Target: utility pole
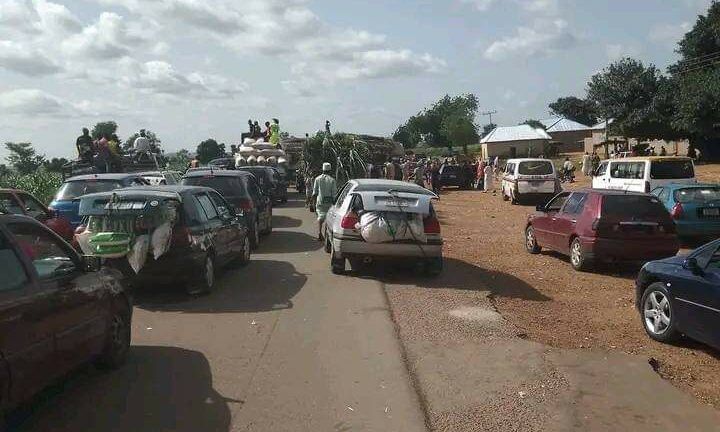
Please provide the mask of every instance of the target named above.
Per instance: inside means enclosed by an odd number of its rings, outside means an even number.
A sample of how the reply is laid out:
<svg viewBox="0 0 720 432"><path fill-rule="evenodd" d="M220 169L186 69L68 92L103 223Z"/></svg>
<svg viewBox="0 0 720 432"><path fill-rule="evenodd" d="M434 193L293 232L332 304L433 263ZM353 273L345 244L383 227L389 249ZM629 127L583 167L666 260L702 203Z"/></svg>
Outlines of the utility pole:
<svg viewBox="0 0 720 432"><path fill-rule="evenodd" d="M493 124L492 119L492 115L497 114L497 110L493 110L489 111L483 112L480 114L484 116L489 116L489 121L491 125Z"/></svg>

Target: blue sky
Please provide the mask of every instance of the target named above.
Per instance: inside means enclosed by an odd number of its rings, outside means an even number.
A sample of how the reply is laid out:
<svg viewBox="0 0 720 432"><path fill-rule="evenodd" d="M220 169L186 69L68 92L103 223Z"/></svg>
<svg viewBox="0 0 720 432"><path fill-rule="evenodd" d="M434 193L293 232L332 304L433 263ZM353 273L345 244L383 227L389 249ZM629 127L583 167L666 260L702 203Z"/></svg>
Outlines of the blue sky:
<svg viewBox="0 0 720 432"><path fill-rule="evenodd" d="M114 118L119 124L122 138L141 128L150 128L160 136L166 149L192 148L209 136L230 144L238 141L248 119L280 118L283 128L299 136L322 128L326 118L340 131L389 135L402 121L445 94L476 93L483 109L496 109L495 122L505 126L548 115L548 103L563 95L583 95L586 80L613 60L628 55L663 68L675 60L674 44L707 8L711 0L612 0L600 2L561 0L71 0L0 0L0 141L29 141L48 156L72 156L74 139L83 126Z"/></svg>

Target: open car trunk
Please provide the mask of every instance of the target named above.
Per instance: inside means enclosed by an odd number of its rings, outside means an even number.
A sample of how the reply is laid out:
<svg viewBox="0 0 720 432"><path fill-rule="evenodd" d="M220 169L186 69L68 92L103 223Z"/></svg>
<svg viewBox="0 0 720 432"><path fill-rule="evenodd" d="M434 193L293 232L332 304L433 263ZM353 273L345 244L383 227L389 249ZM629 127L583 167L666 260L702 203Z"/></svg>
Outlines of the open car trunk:
<svg viewBox="0 0 720 432"><path fill-rule="evenodd" d="M361 215L357 228L362 238L369 243L427 243L428 240L424 229L424 219L431 214L431 196L410 193L358 192L354 202L354 208L358 209Z"/></svg>

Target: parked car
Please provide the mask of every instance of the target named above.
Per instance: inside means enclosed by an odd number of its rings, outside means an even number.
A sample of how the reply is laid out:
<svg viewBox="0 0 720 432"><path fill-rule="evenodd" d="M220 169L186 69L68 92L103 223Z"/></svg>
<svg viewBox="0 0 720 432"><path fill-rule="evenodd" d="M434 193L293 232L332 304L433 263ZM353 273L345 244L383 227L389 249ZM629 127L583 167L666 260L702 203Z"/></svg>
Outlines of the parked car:
<svg viewBox="0 0 720 432"><path fill-rule="evenodd" d="M335 273L343 273L347 259L355 267L366 260L381 258L407 258L424 263L425 271L434 276L442 271L443 265L442 250L443 242L440 225L431 202L437 195L418 185L400 181L377 179L356 179L348 182L340 190L334 203L327 213L324 234L326 252L331 254L331 270ZM400 214L404 216L420 214L427 242L412 240L402 240L383 243L370 243L364 240L356 226L365 212L375 212Z"/></svg>
<svg viewBox="0 0 720 432"><path fill-rule="evenodd" d="M648 263L641 269L636 282L636 304L645 330L652 339L662 342L670 342L684 335L720 350L720 239L699 248L687 255L673 257Z"/></svg>
<svg viewBox="0 0 720 432"><path fill-rule="evenodd" d="M281 181L279 172L274 168L266 166L243 166L236 169L239 170L249 172L255 175L259 183L262 190L275 202L286 203L288 198L287 191L288 185L286 181L285 182Z"/></svg>
<svg viewBox="0 0 720 432"><path fill-rule="evenodd" d="M29 216L43 223L67 241L71 241L74 233L72 228L67 220L57 217L54 211L51 210L31 194L21 190L11 189L0 189L0 213Z"/></svg>
<svg viewBox="0 0 720 432"><path fill-rule="evenodd" d="M533 254L539 253L544 247L570 256L571 266L577 270L589 269L594 261L645 261L673 256L679 251L679 244L674 225L669 214L656 197L648 194L607 190L584 189L572 192L562 192L545 205L538 205L536 213L529 215L525 230L526 249Z"/></svg>
<svg viewBox="0 0 720 432"><path fill-rule="evenodd" d="M510 200L513 205L526 200L535 199L539 199L543 202L547 202L551 198L561 191L560 183L554 165L551 160L526 158L524 159L511 159L507 161L503 175L501 186L502 196L505 201Z"/></svg>
<svg viewBox="0 0 720 432"><path fill-rule="evenodd" d="M79 256L68 243L41 223L26 216L0 215L0 335L0 424L4 413L27 401L44 388L86 362L94 361L102 367L117 368L123 364L130 347L132 311L131 299L123 289L121 273L100 265L100 259Z"/></svg>
<svg viewBox="0 0 720 432"><path fill-rule="evenodd" d="M137 173L141 176L148 181L149 185L153 186L164 185L174 185L178 184L182 176L181 172L175 171L149 171L147 172L143 172Z"/></svg>
<svg viewBox="0 0 720 432"><path fill-rule="evenodd" d="M179 216L172 229L171 242L167 252L156 260L149 258L137 275L128 268L127 259L110 260L111 264L123 270L135 286L157 281L181 283L190 293L211 292L216 282L216 269L233 262L243 265L250 260L250 243L242 213L236 213L231 205L214 190L208 187L180 186L155 186L128 188L82 196L79 213L85 218L104 215L124 217L144 215L149 207L174 206ZM133 234L137 234L144 229L141 222L136 219L136 223L132 224ZM112 213L107 211L109 200L113 200Z"/></svg>
<svg viewBox="0 0 720 432"><path fill-rule="evenodd" d="M720 237L720 185L714 184L697 184L693 185L683 184L670 184L651 191L669 211L676 225L676 229L680 237L686 239L710 239Z"/></svg>
<svg viewBox="0 0 720 432"><path fill-rule="evenodd" d="M118 174L94 174L71 177L66 180L59 189L49 207L58 217L66 219L74 230L80 224L81 219L78 213L80 197L86 194L109 191L125 187L134 186L147 185L150 183L137 173L122 173Z"/></svg>
<svg viewBox="0 0 720 432"><path fill-rule="evenodd" d="M236 163L234 158L216 158L207 163L209 167L226 169L230 170L234 170L236 167Z"/></svg>
<svg viewBox="0 0 720 432"><path fill-rule="evenodd" d="M208 170L204 171L196 171L186 174L181 181L181 185L210 187L220 193L234 208L243 212L249 229L250 244L253 249L258 248L261 234L270 234L272 230L272 202L270 198L262 194L256 179L252 173L235 170Z"/></svg>
<svg viewBox="0 0 720 432"><path fill-rule="evenodd" d="M593 174L592 187L598 189L613 189L649 193L657 187L673 183L684 184L691 184L696 183L693 159L686 157L676 157L660 156L658 157L636 157L620 159L613 159L601 162L597 169Z"/></svg>
<svg viewBox="0 0 720 432"><path fill-rule="evenodd" d="M468 182L462 166L458 165L443 164L440 168L439 173L439 182L441 187L454 186L461 188L464 188L468 186Z"/></svg>

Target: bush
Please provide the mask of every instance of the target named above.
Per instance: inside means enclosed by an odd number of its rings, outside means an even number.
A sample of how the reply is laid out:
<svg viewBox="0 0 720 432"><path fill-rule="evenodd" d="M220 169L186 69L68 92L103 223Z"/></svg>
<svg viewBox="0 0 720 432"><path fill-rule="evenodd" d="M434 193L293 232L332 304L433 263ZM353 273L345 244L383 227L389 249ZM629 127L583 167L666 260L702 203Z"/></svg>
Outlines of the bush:
<svg viewBox="0 0 720 432"><path fill-rule="evenodd" d="M41 201L48 205L63 182L61 175L57 173L52 173L41 170L32 174L22 175L14 173L5 174L0 177L0 188L10 188L23 190L33 195Z"/></svg>

